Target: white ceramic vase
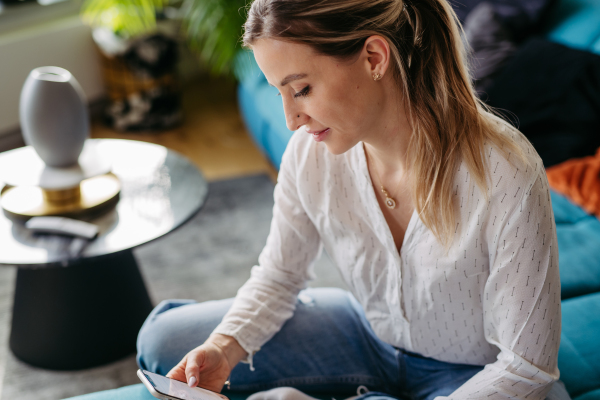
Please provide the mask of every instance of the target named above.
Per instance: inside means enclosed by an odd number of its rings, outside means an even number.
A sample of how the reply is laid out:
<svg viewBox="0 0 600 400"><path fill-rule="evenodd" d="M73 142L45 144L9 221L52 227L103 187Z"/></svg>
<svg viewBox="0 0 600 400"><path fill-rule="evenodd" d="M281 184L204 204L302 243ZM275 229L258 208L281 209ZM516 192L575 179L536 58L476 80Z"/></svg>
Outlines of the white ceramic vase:
<svg viewBox="0 0 600 400"><path fill-rule="evenodd" d="M25 142L33 147L42 160L50 167L64 168L76 164L85 142L89 135L89 117L83 91L77 81L70 72L62 68L47 66L32 70L25 82L20 96L20 118L22 131Z"/></svg>

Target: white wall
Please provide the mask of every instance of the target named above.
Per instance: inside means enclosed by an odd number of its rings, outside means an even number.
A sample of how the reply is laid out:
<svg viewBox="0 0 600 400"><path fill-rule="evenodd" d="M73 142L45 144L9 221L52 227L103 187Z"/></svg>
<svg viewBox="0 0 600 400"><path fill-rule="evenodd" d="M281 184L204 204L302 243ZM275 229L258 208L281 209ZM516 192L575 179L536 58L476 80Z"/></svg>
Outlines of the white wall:
<svg viewBox="0 0 600 400"><path fill-rule="evenodd" d="M74 15L32 27L0 34L0 136L14 131L19 128L19 117L18 110L20 91L25 80L30 71L36 67L49 65L62 67L70 71L82 86L88 100L94 100L102 96L104 91L102 81L99 57L91 36L90 28L81 23L78 16Z"/></svg>

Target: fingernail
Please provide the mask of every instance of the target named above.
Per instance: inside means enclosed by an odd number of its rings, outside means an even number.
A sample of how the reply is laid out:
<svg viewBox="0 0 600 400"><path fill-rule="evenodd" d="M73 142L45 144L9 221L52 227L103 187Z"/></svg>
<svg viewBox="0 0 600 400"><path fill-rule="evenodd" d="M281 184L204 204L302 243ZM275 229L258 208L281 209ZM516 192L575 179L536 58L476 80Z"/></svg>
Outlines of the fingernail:
<svg viewBox="0 0 600 400"><path fill-rule="evenodd" d="M190 387L194 387L196 383L196 379L193 375L188 381L188 386Z"/></svg>

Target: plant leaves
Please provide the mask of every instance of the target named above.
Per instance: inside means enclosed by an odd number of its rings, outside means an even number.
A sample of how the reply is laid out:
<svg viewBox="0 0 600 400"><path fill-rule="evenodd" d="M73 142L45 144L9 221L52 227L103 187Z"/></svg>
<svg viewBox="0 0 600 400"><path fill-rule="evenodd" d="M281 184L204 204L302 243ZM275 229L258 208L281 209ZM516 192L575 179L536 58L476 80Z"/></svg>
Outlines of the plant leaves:
<svg viewBox="0 0 600 400"><path fill-rule="evenodd" d="M184 29L190 48L199 54L200 58L209 65L211 72L223 75L238 75L235 70L239 63L235 63L236 55L242 50L241 43L242 27L246 18L246 0L188 0L184 6Z"/></svg>
<svg viewBox="0 0 600 400"><path fill-rule="evenodd" d="M82 20L87 24L93 27L106 27L125 39L153 30L156 26L156 12L162 10L167 4L169 0L86 0L82 6L80 13Z"/></svg>

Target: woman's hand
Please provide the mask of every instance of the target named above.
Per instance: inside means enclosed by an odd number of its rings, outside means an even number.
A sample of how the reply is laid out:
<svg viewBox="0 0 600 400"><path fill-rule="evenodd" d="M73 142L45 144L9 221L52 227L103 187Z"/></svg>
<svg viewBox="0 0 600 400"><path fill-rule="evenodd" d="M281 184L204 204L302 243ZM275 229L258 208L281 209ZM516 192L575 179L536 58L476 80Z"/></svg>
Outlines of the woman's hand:
<svg viewBox="0 0 600 400"><path fill-rule="evenodd" d="M218 334L214 334L209 337L205 343L189 352L166 376L169 378L188 383L190 387L199 386L219 393L236 364L248 355L233 337Z"/></svg>

